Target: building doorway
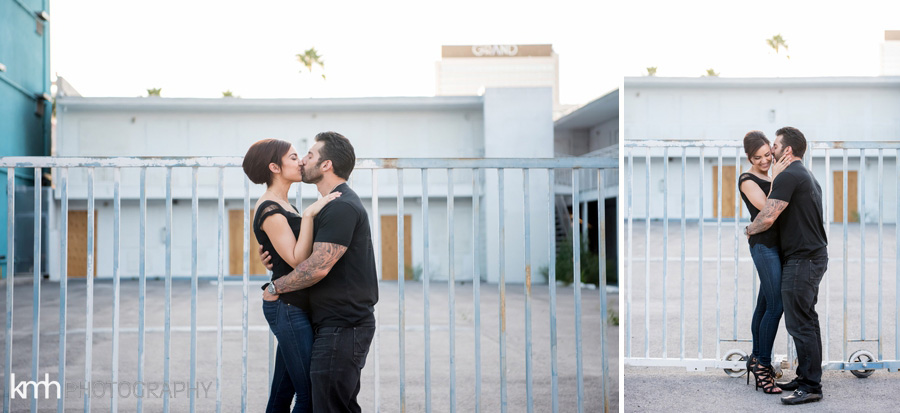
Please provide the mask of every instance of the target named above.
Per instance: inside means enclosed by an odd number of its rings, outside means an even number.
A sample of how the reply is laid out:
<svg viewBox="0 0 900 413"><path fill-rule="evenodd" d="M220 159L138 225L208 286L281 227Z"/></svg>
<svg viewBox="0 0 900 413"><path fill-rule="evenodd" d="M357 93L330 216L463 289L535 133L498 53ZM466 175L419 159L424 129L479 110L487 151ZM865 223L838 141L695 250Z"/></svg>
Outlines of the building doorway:
<svg viewBox="0 0 900 413"><path fill-rule="evenodd" d="M67 277L86 277L87 273L87 246L88 214L86 210L69 210L67 218L68 222L67 235ZM93 227L94 232L93 271L93 276L96 277L97 267L97 247L98 233L97 229L98 215L98 211L95 209Z"/></svg>
<svg viewBox="0 0 900 413"><path fill-rule="evenodd" d="M381 215L381 222L382 280L398 280L398 224L396 215ZM412 225L411 215L404 215L404 272L405 280L413 280L411 231Z"/></svg>
<svg viewBox="0 0 900 413"><path fill-rule="evenodd" d="M847 171L848 188L847 195L848 222L859 222L858 203L858 179L857 171ZM843 171L833 171L834 193L833 191L834 209L834 217L833 222L843 222Z"/></svg>
<svg viewBox="0 0 900 413"><path fill-rule="evenodd" d="M735 218L736 187L735 189L736 174L737 166L722 166L722 218ZM712 183L713 217L718 217L718 165L712 166ZM742 217L743 208L739 208L739 217Z"/></svg>
<svg viewBox="0 0 900 413"><path fill-rule="evenodd" d="M243 273L243 250L244 242L243 238L244 230L244 209L234 209L229 211L229 274L241 276ZM253 232L252 227L249 236L250 240L249 255L250 262L249 275L263 275L267 274L267 270L260 260L259 255L259 245ZM255 210L250 210L250 217L255 217Z"/></svg>

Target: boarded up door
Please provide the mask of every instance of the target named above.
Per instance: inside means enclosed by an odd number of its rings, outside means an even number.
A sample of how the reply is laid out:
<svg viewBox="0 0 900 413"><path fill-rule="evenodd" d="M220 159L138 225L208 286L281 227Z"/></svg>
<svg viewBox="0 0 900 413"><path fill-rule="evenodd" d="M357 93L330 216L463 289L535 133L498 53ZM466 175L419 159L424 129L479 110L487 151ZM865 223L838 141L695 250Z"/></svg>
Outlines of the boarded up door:
<svg viewBox="0 0 900 413"><path fill-rule="evenodd" d="M722 203L722 218L733 218L735 215L735 179L736 175L735 166L722 166L722 192L723 196ZM712 183L713 217L718 217L718 166L714 164L713 168ZM742 215L742 208L739 213Z"/></svg>
<svg viewBox="0 0 900 413"><path fill-rule="evenodd" d="M238 209L234 210L229 210L229 275L243 275L243 250L244 242L243 238L244 230L244 209ZM267 270L263 265L259 258L259 245L251 228L249 236L250 240L249 254L250 260L250 266L249 271L250 275L265 275ZM250 210L250 217L255 216L255 210Z"/></svg>
<svg viewBox="0 0 900 413"><path fill-rule="evenodd" d="M848 187L847 201L848 209L848 222L859 222L857 198L857 187L857 171L847 171ZM834 193L834 222L843 222L843 171L833 171Z"/></svg>
<svg viewBox="0 0 900 413"><path fill-rule="evenodd" d="M382 267L382 280L398 280L398 228L396 215L381 215L381 222ZM413 279L411 245L411 215L404 215L404 268L405 280Z"/></svg>
<svg viewBox="0 0 900 413"><path fill-rule="evenodd" d="M87 211L69 210L68 215L67 252L68 252L67 265L67 273L69 277L86 277L87 271L87 240L88 218ZM96 277L97 265L97 214L98 210L94 210L94 261L93 276Z"/></svg>

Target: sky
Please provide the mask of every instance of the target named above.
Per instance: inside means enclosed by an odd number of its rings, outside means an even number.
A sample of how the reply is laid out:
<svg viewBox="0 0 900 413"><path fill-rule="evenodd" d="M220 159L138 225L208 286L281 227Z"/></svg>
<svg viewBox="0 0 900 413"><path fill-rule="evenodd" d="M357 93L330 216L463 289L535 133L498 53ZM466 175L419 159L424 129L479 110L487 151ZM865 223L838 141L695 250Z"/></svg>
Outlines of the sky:
<svg viewBox="0 0 900 413"><path fill-rule="evenodd" d="M370 96L432 96L435 92L435 64L440 58L440 45L501 44L552 44L559 57L560 101L565 104L584 104L620 86L623 76L642 76L650 65L658 67L657 76L701 76L711 67L723 77L789 76L878 76L880 68L880 51L884 29L900 29L900 1L857 0L849 7L825 7L822 2L761 0L751 3L690 0L677 2L650 0L640 1L575 0L535 1L322 1L312 3L280 0L263 2L190 0L124 1L118 0L51 1L51 72L66 78L83 96L143 96L148 88L161 88L163 97L219 97L225 89L245 98L365 97ZM326 81L318 73L303 73L295 55L313 46L324 56ZM788 43L790 60L771 51L764 40L780 33Z"/></svg>
<svg viewBox="0 0 900 413"><path fill-rule="evenodd" d="M218 97L227 89L244 98L293 97L433 96L435 92L435 69L443 45L498 44L552 44L559 57L561 101L565 103L586 103L618 87L616 78L601 79L593 75L600 61L590 27L601 12L599 3L580 0L563 0L532 2L514 1L323 1L315 2L277 1L255 2L172 0L136 1L82 0L75 2L55 1L51 5L54 26L51 35L51 71L67 79L83 96L145 96L147 88L162 88L163 97ZM299 73L301 66L294 56L313 46L324 56L327 79L323 82L318 74Z"/></svg>
<svg viewBox="0 0 900 413"><path fill-rule="evenodd" d="M884 30L900 30L900 0L858 0L851 2L789 1L758 0L753 2L687 1L669 2L655 1L609 2L604 14L622 17L607 25L599 25L598 38L619 39L604 45L602 54L622 57L618 70L625 76L643 76L649 66L657 66L657 76L702 76L711 67L723 77L748 77L879 76ZM764 40L780 33L788 44L790 59L775 54Z"/></svg>

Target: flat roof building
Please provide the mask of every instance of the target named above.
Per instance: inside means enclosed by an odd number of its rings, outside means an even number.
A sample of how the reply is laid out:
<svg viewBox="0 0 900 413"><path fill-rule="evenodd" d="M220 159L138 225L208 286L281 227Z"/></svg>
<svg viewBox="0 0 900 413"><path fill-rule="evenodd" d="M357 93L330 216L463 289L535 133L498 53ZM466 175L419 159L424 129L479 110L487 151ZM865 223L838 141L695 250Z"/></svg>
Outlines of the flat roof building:
<svg viewBox="0 0 900 413"><path fill-rule="evenodd" d="M292 142L299 151L305 151L318 131L337 130L352 140L358 158L551 158L554 142L550 88L502 88L486 90L482 96L402 97L305 99L58 98L57 157L155 156L160 157L215 156L243 156L250 144L262 138L278 138ZM453 175L455 219L454 263L458 281L473 279L472 265L477 258L483 280L497 283L500 252L497 226L500 215L496 170L486 170L474 178L471 171L461 167ZM411 170L403 181L404 239L408 244L404 266L414 274L425 258L423 224L428 220L430 245L430 280L447 280L449 272L447 216L448 174L442 170L430 170L428 182L429 213L422 213L421 171ZM398 170L357 170L351 175L351 185L369 209L371 221L386 229L374 236L383 279L397 276L397 252L380 246L398 245L397 218ZM191 273L192 177L190 168L175 168L172 173L173 213L173 274L184 277ZM166 171L164 167L147 169L147 257L147 274L152 277L164 275ZM110 168L97 168L95 176L96 220L96 277L112 277L114 171ZM242 274L242 241L244 176L240 168L225 168L223 190L228 246L225 250L226 274ZM122 228L123 278L138 275L139 169L121 169ZM548 230L546 224L550 213L546 171L534 171L530 179L533 264L536 269L547 263ZM200 238L216 240L218 179L215 168L199 168L197 177ZM85 239L87 228L87 170L73 167L68 176L70 238ZM523 226L509 224L506 233L507 282L523 282L525 278L522 251L525 247ZM60 193L50 194L48 271L52 280L59 278ZM504 218L510 222L524 222L522 173L509 172L506 177ZM203 242L196 258L200 276L212 276L218 268L215 242ZM84 243L69 242L69 277L85 276L86 248L75 251L70 247ZM480 250L476 257L473 245L473 218L478 204ZM302 183L302 200L306 206L317 197L315 187ZM251 275L264 273L255 254L251 254ZM249 197L256 199L266 188L252 184ZM473 178L479 183L479 203L473 203ZM373 196L379 199L377 214L374 209Z"/></svg>
<svg viewBox="0 0 900 413"><path fill-rule="evenodd" d="M900 77L881 76L873 77L726 78L626 77L624 89L624 137L626 144L633 140L740 141L749 130L761 130L773 141L778 129L785 126L797 127L810 142L870 142L874 149L846 149L848 159L845 167L843 148L808 150L805 165L811 169L822 187L826 209L832 222L843 222L844 176L846 171L848 222L877 222L882 215L885 223L896 223L897 177L895 173L897 152L891 145L900 138ZM689 184L685 206L689 218L696 218L702 209L704 219L715 218L719 179L722 185L724 218L740 217L745 219L750 216L743 205L735 211L737 176L750 166L741 147L725 148L720 153L717 148L704 148L702 168L698 166L701 148L692 146L685 153L687 160L685 179ZM648 212L645 203L648 190L637 184L634 188L634 216L665 217L665 204L670 217L680 216L681 170L682 148L670 148L664 163L663 147L651 149L650 199L659 199L669 192L669 202L652 202ZM625 148L625 163L629 166L633 155L633 181L638 184L646 179L646 151ZM884 214L879 213L879 196L884 197ZM879 170L879 162L883 162L883 175ZM666 164L671 172L665 177Z"/></svg>
<svg viewBox="0 0 900 413"><path fill-rule="evenodd" d="M436 64L436 94L447 96L468 96L481 94L487 88L510 87L551 87L555 120L567 108L560 105L559 98L559 58L550 44L524 44L522 45L458 45L442 46L441 60Z"/></svg>
<svg viewBox="0 0 900 413"><path fill-rule="evenodd" d="M884 43L882 44L881 75L884 76L900 76L900 30L886 30L884 34Z"/></svg>

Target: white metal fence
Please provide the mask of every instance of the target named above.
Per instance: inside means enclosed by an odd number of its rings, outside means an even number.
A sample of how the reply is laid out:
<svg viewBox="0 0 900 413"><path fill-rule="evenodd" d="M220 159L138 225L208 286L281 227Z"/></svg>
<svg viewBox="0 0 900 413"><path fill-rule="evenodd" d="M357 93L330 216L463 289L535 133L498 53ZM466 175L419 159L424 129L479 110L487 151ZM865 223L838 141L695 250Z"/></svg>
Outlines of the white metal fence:
<svg viewBox="0 0 900 413"><path fill-rule="evenodd" d="M733 376L744 373L745 343L751 342L749 320L757 295L757 276L740 227L749 224L748 215L744 213L738 189L740 173L749 166L739 141L625 141L625 270L625 364L632 366L677 366L695 370L720 367ZM850 371L862 378L877 370L900 371L900 189L900 142L810 142L804 162L823 188L824 220L829 238L829 267L819 294L818 309L823 328L823 364L826 369ZM795 352L783 329L779 335L786 349L780 368L789 369L796 365ZM858 216L851 213L852 200L858 200ZM858 186L852 189L850 176L858 177ZM866 230L870 225L876 226L876 235ZM672 233L670 223L681 226ZM885 170L885 162L895 164ZM642 226L636 235L634 225ZM713 231L711 243L707 231Z"/></svg>
<svg viewBox="0 0 900 413"><path fill-rule="evenodd" d="M68 158L0 157L0 167L8 171L8 249L7 260L4 394L4 411L10 411L10 387L13 346L15 227L15 168L33 169L36 187L41 185L43 168L53 168L60 209L60 254L58 386L66 387L67 347L67 301L68 213L71 193L82 193L87 204L87 274L93 274L96 263L94 219L97 170L112 172L113 233L112 254L112 329L111 360L110 410L119 408L119 390L121 286L122 170L139 172L139 289L137 300L126 300L125 306L138 306L136 392L147 391L141 387L145 377L147 298L164 300L164 383L170 383L172 347L173 173L179 170L191 170L191 203L190 384L197 387L198 343L198 204L198 177L200 168L216 170L218 209L218 256L215 344L216 360L216 411L221 410L224 389L223 358L237 356L223 353L225 216L225 170L239 167L243 158ZM422 214L429 216L428 172L445 171L449 243L446 255L454 257L454 236L470 237L476 255L486 245L479 229L483 207L479 205L487 187L498 190L496 212L499 222L499 301L489 304L499 306L500 410L506 412L508 380L526 381L527 411L534 410L534 374L532 370L532 264L531 251L533 223L530 198L535 182L545 182L548 217L541 221L550 234L555 233L554 196L557 182L553 175L571 174L572 205L581 205L580 170L592 170L598 186L589 189L602 193L604 172L619 167L616 158L562 158L552 159L366 159L357 161L357 176L370 169L372 214L379 217L379 188L376 170L396 170L397 217L404 217L404 171L420 171ZM480 264L484 257L473 259L475 365L457 366L455 360L455 288L457 271L449 258L449 383L431 384L429 277L428 219L423 221L424 270L425 410L431 411L431 392L439 390L450 392L449 411L456 411L456 389L460 386L475 386L475 410L481 410L481 336ZM511 270L524 271L526 372L520 377L507 377L506 342L506 230L511 224L524 228L524 268ZM147 229L148 171L165 172L165 187L153 189L165 192L165 290L161 297L148 297L146 290L146 264L149 257L146 251ZM372 347L376 412L379 408L379 392L399 391L402 411L405 406L407 383L405 379L406 343L405 267L398 265L399 324L397 330L399 366L399 388L381 389L378 364L380 328ZM551 235L547 250L550 298L549 324L552 371L551 384L552 411L558 411L559 398L556 307L555 242ZM250 280L266 278L249 275L249 243L243 242L241 376L241 411L248 411L248 299ZM472 233L455 234L454 189L458 184L453 171L472 170L471 195L473 204ZM599 353L602 365L601 388L590 388L588 392L602 392L603 410L609 410L609 371L606 339L607 333L606 266L600 264L601 342L588 344ZM36 260L32 293L31 380L39 381L42 265ZM577 408L583 412L585 396L583 366L581 279L575 276L574 296ZM96 378L92 369L94 353L94 277L86 276L84 347L84 383ZM524 220L507 224L504 219L510 209L504 206L507 174L520 177ZM243 177L243 240L250 238L250 182ZM600 258L605 263L605 202L598 202ZM581 274L581 231L572 231L574 274ZM456 383L455 371L462 367L475 370L475 383ZM404 219L398 219L398 264L404 261ZM70 187L70 175L85 171L84 188ZM269 370L271 375L274 352L273 337L269 334ZM84 389L83 410L91 410L90 389ZM36 236L33 253L36 258L42 256L42 244ZM580 221L581 208L573 207L572 225ZM380 228L377 218L372 220L374 239L378 239ZM496 178L495 186L485 184L487 170ZM34 191L36 210L40 208L42 191ZM34 220L34 234L42 234L41 220ZM72 409L59 397L56 410ZM190 410L195 410L195 392L190 392ZM31 411L37 411L37 396L30 401ZM161 409L170 410L168 393ZM138 398L137 411L143 410L142 399ZM376 240L376 258L380 255ZM535 180L537 174L546 178Z"/></svg>

